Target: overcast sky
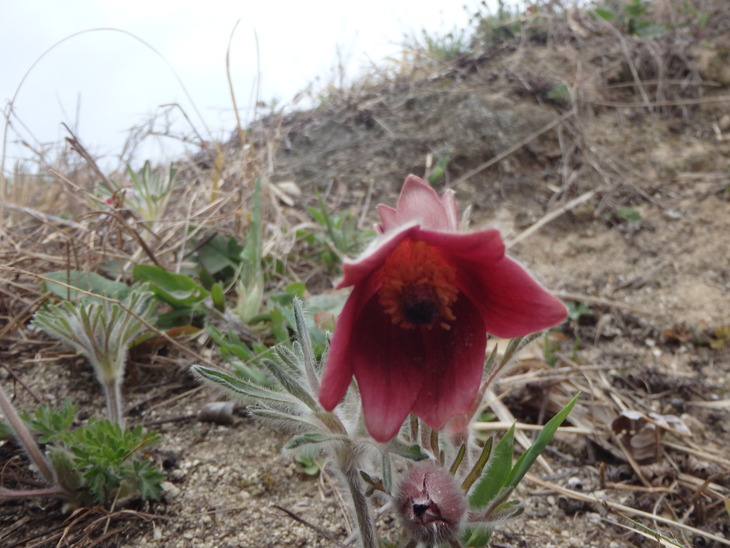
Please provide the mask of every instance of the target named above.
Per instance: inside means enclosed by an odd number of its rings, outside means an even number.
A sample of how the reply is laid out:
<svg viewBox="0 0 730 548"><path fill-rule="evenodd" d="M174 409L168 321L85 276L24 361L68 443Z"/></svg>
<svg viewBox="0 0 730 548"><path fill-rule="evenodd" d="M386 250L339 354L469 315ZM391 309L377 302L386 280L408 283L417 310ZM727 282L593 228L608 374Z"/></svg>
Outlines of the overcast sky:
<svg viewBox="0 0 730 548"><path fill-rule="evenodd" d="M331 77L339 57L352 77L366 66L398 54L404 35L418 34L423 27L436 35L467 26L469 12L475 11L476 0L368 0L363 2L336 0L207 0L118 0L0 0L0 97L5 111L28 69L55 43L67 39L46 54L23 81L13 104L13 128L8 134L7 171L19 153L19 135L35 147L67 136L60 123L67 122L94 153L107 158L118 155L130 129L160 113L160 104L179 103L205 138L227 139L234 127L225 63L227 46L236 22L240 20L231 44L231 77L244 119L256 79L256 39L258 35L261 99L268 102L275 98L285 104L319 77L321 83ZM72 35L91 28L116 28L137 36L106 30ZM204 121L196 113L172 69L184 84ZM177 129L185 132L184 120L176 111ZM159 56L139 40L143 40L159 52Z"/></svg>

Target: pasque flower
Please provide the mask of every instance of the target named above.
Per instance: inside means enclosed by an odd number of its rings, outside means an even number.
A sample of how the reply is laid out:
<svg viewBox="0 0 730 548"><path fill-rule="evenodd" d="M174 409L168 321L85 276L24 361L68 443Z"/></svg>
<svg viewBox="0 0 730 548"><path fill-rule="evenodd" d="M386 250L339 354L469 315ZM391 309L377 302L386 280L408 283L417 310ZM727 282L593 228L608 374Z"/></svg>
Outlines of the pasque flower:
<svg viewBox="0 0 730 548"><path fill-rule="evenodd" d="M405 180L396 208L378 205L381 224L377 227L380 234L357 260L345 263L343 278L338 287L353 287L337 322L323 376L319 398L325 409L332 410L344 396L353 376L358 380L367 430L377 441L387 441L395 435L409 413L419 416L432 428L440 429L450 417L467 412L476 397L482 376L487 334L508 338L525 335L560 323L566 316L565 306L541 286L517 263L505 255L505 246L497 229L459 233L456 205L453 192L447 190L441 197L420 178L410 174Z"/></svg>

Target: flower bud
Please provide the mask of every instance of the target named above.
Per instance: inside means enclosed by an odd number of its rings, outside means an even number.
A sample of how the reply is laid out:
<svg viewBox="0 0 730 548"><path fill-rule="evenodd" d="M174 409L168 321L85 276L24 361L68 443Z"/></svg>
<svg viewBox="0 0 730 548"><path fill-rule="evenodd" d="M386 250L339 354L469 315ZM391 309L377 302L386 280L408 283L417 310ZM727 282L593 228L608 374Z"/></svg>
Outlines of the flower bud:
<svg viewBox="0 0 730 548"><path fill-rule="evenodd" d="M431 462L416 464L405 474L400 483L395 500L397 510L414 540L428 544L437 544L453 540L459 532L466 513L467 506L466 497L453 476L445 470Z"/></svg>

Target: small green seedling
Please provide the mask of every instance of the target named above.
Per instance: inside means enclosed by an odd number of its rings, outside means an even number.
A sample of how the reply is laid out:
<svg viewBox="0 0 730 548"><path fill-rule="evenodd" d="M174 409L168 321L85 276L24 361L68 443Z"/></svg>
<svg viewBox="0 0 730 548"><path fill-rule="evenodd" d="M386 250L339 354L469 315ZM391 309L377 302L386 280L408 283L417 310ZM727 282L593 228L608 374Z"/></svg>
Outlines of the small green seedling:
<svg viewBox="0 0 730 548"><path fill-rule="evenodd" d="M102 504L106 506L116 505L133 499L158 500L161 494L161 482L166 478L158 467L142 457L144 450L160 441L157 432L145 432L140 425L130 430L123 428L118 424L94 418L79 426L74 426L76 419L76 407L68 400L57 410L43 403L33 414L23 413L17 414L0 388L0 404L9 421L0 432L15 435L48 484L49 488L30 491L18 491L0 488L0 498L25 498L33 496L59 496L74 505ZM45 447L45 456L34 437L38 435L38 442Z"/></svg>
<svg viewBox="0 0 730 548"><path fill-rule="evenodd" d="M33 324L51 336L60 340L87 358L93 367L97 378L105 391L108 419L123 427L123 416L121 390L128 351L136 339L145 329L145 323L151 322L155 302L146 285L135 286L122 302L92 297L88 297L76 302L65 301L57 305L50 305L36 313Z"/></svg>

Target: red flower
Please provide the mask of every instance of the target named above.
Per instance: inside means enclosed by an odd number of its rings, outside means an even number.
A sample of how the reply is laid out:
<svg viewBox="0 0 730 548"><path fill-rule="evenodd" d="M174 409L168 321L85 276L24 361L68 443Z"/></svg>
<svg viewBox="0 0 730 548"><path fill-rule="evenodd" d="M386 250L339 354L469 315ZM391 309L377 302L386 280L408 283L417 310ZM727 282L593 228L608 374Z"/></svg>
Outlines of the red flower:
<svg viewBox="0 0 730 548"><path fill-rule="evenodd" d="M452 191L447 191L440 199L432 188L418 177L411 175L405 179L396 210L380 204L378 210L382 223L377 229L382 233L358 259L344 264L344 276L338 287L354 287L337 322L323 377L319 399L325 409L332 410L343 398L353 376L358 380L367 430L377 441L387 441L395 435L409 413L414 413L434 429L440 429L450 417L467 412L476 397L483 371L487 333L506 338L525 335L560 323L566 316L565 306L541 286L516 262L505 256L505 247L496 229L459 234L456 206Z"/></svg>

